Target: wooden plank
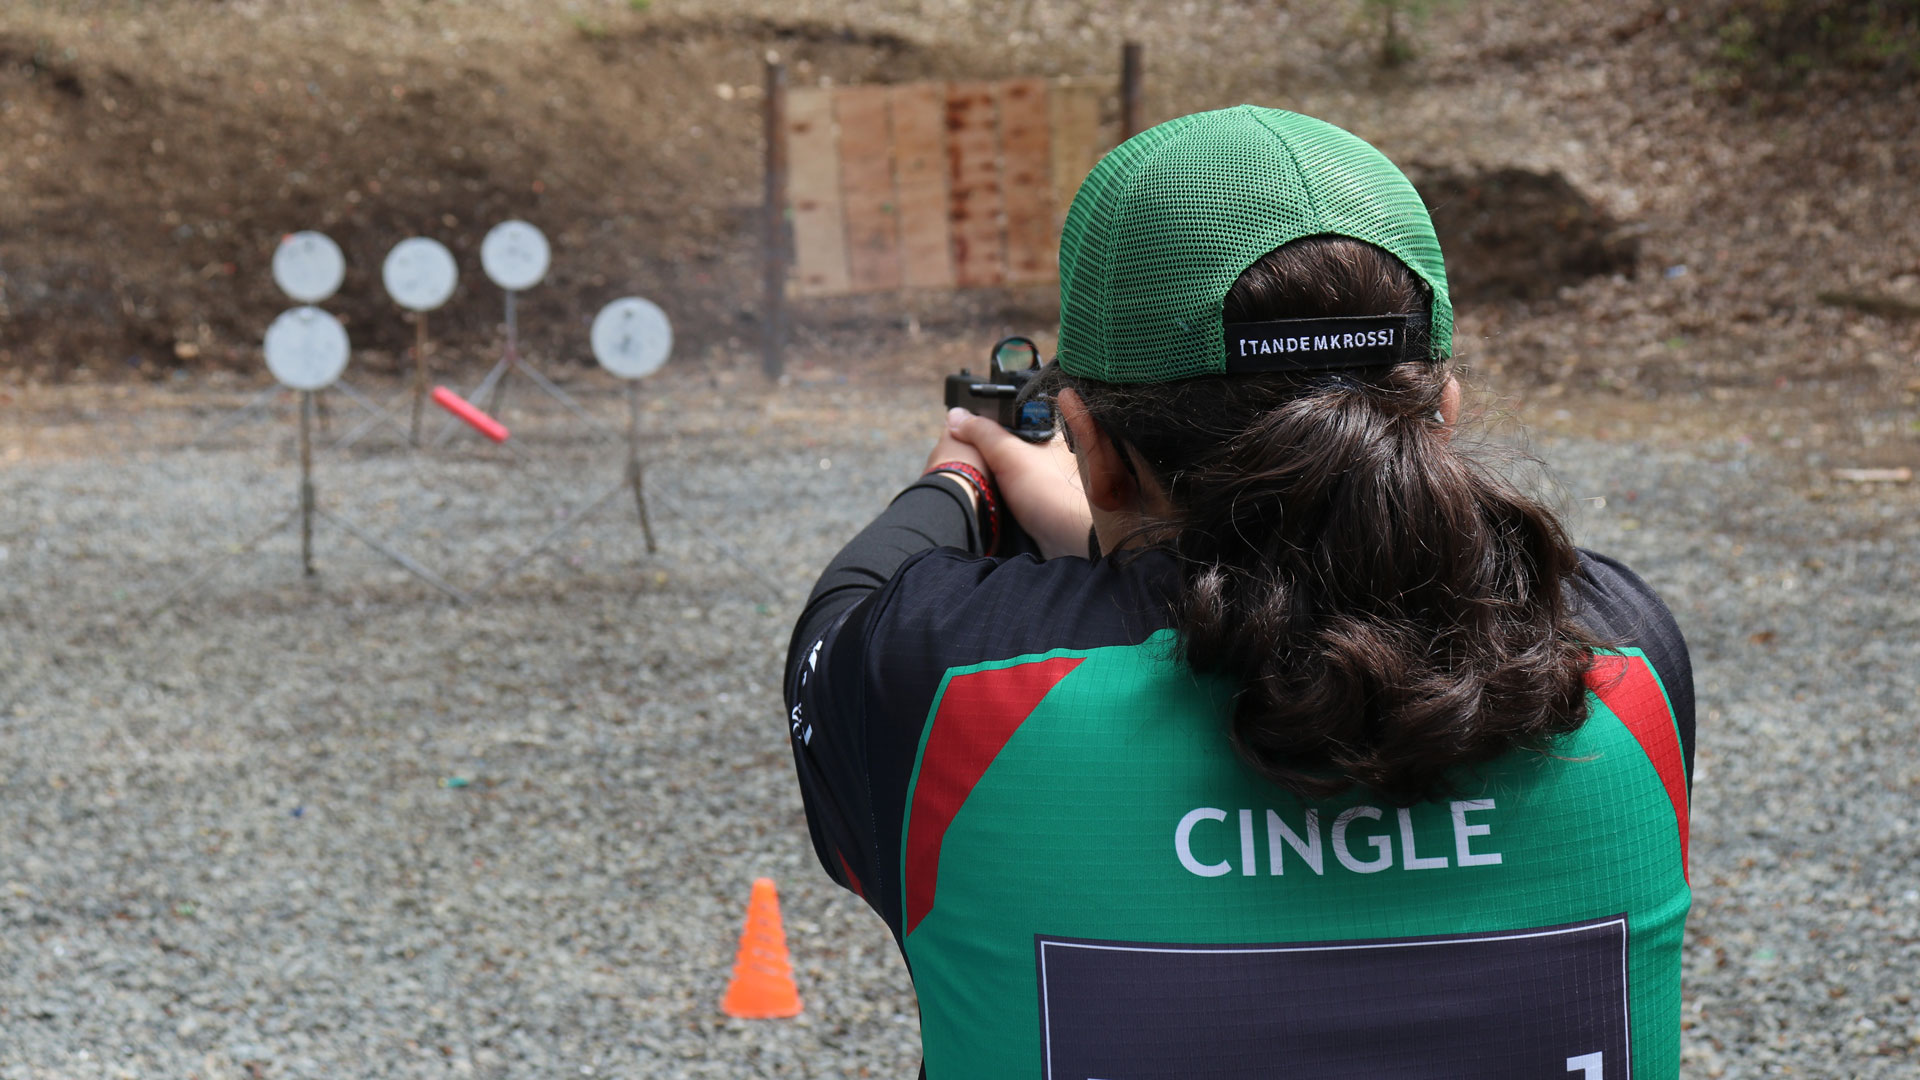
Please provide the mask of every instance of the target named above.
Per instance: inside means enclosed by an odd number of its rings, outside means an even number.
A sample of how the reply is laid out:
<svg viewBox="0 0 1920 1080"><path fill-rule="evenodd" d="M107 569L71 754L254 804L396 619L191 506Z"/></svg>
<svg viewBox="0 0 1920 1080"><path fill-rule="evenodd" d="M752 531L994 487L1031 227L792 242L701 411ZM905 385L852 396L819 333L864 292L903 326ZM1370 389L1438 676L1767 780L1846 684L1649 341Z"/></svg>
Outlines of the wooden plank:
<svg viewBox="0 0 1920 1080"><path fill-rule="evenodd" d="M903 281L910 287L950 288L955 280L949 238L946 133L946 87L939 83L916 83L892 87L890 105Z"/></svg>
<svg viewBox="0 0 1920 1080"><path fill-rule="evenodd" d="M1011 283L1047 282L1055 279L1056 249L1051 171L1047 85L1042 78L1004 80L997 87L1000 123L1001 175L1005 218L1006 280Z"/></svg>
<svg viewBox="0 0 1920 1080"><path fill-rule="evenodd" d="M903 284L898 238L898 222L889 116L889 88L880 85L843 88L835 92L835 118L838 126L841 192L847 233L847 256L850 286L853 291L895 290Z"/></svg>
<svg viewBox="0 0 1920 1080"><path fill-rule="evenodd" d="M956 283L963 287L1000 285L1005 279L1004 211L1000 181L996 88L992 83L955 83L948 86L946 108L949 190L949 219Z"/></svg>
<svg viewBox="0 0 1920 1080"><path fill-rule="evenodd" d="M1102 90L1099 86L1055 83L1050 89L1048 108L1050 114L1052 174L1056 215L1055 236L1063 226L1073 197L1098 159L1103 148L1099 118Z"/></svg>
<svg viewBox="0 0 1920 1080"><path fill-rule="evenodd" d="M833 123L831 90L797 87L788 93L786 122L789 160L788 192L793 216L794 255L792 285L794 295L834 295L850 289L838 153Z"/></svg>

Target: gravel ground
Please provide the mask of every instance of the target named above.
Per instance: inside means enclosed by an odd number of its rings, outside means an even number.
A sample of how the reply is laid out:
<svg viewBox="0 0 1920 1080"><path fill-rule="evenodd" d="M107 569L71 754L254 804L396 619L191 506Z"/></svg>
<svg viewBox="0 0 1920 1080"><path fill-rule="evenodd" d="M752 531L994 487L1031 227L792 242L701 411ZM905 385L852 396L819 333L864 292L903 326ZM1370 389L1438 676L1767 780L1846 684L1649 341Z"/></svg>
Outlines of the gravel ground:
<svg viewBox="0 0 1920 1080"><path fill-rule="evenodd" d="M293 504L290 423L246 423L191 451L177 448L245 395L141 390L92 416L64 405L16 415L16 449L0 463L0 1077L912 1075L918 1033L905 972L881 923L813 866L780 723L778 665L805 586L834 549L916 470L934 411L904 390L800 381L778 395L686 376L650 386L646 449L655 489L687 513L654 512L663 550L647 556L627 504L616 500L478 604L458 607L333 528L317 532L320 578L302 581L292 532L277 536L153 619L139 617L191 572ZM1688 1076L1907 1077L1920 1057L1920 875L1915 872L1918 497L1911 485L1833 485L1805 460L1714 421L1697 438L1549 424L1534 443L1566 494L1580 539L1626 559L1668 596L1693 645L1701 712L1686 992ZM320 462L320 498L468 588L620 475L618 450L585 438L521 384L509 417L533 461L467 440L415 457L383 437ZM716 1011L752 877L777 878L807 1013L792 1022L731 1022ZM693 525L729 538L785 595L714 551ZM596 413L617 423L619 400L585 385Z"/></svg>

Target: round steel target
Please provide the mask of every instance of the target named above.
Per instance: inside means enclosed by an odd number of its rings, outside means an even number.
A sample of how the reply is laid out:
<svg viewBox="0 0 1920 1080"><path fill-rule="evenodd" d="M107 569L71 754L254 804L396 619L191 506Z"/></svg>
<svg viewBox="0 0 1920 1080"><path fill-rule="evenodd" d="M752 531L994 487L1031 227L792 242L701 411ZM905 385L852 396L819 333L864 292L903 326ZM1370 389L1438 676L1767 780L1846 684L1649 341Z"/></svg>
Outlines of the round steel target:
<svg viewBox="0 0 1920 1080"><path fill-rule="evenodd" d="M338 245L326 235L315 231L301 231L284 238L272 257L272 272L274 280L286 295L302 304L317 304L333 296L344 279L345 263L344 256Z"/></svg>
<svg viewBox="0 0 1920 1080"><path fill-rule="evenodd" d="M415 237L401 241L389 253L382 267L383 283L393 300L402 307L418 312L431 311L443 305L451 296L457 284L458 272L454 257L444 245L430 238Z"/></svg>
<svg viewBox="0 0 1920 1080"><path fill-rule="evenodd" d="M334 316L316 307L304 306L284 311L272 324L265 335L264 348L268 369L278 382L294 390L309 391L324 389L338 379L345 369L350 351L349 339L343 326Z"/></svg>
<svg viewBox="0 0 1920 1080"><path fill-rule="evenodd" d="M550 249L544 234L536 227L522 220L508 220L492 228L483 240L481 250L483 268L488 277L498 286L509 291L522 291L536 285L544 278L550 263Z"/></svg>
<svg viewBox="0 0 1920 1080"><path fill-rule="evenodd" d="M650 301L637 297L625 297L611 302L601 309L594 320L590 334L591 347L598 362L609 372L623 379L637 379L653 374L664 364L672 349L672 327L664 311Z"/></svg>

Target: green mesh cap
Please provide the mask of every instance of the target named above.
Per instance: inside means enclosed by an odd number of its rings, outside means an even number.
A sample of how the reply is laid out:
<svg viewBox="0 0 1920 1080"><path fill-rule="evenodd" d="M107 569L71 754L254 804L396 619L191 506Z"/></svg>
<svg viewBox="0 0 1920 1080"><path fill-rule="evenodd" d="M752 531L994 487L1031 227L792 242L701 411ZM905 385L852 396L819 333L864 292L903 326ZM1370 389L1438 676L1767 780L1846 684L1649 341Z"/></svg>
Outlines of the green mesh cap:
<svg viewBox="0 0 1920 1080"><path fill-rule="evenodd" d="M1453 321L1442 255L1425 203L1399 169L1365 141L1333 125L1291 112L1244 105L1176 118L1138 134L1107 154L1088 175L1073 202L1063 231L1059 262L1061 317L1057 360L1068 374L1114 383L1162 382L1226 371L1222 318L1224 297L1244 270L1267 253L1296 239L1332 234L1371 243L1397 256L1432 288L1429 339L1435 355L1450 354Z"/></svg>

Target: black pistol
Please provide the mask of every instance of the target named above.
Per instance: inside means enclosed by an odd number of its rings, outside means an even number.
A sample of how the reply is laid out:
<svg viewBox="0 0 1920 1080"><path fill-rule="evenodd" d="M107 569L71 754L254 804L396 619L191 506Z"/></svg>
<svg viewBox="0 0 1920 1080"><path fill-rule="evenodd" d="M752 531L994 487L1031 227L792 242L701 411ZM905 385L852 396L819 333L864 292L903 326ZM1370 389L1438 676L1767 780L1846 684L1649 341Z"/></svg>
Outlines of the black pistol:
<svg viewBox="0 0 1920 1080"><path fill-rule="evenodd" d="M1039 397L1020 398L1022 391L1041 370L1040 351L1033 341L1024 337L1008 337L997 343L991 352L989 371L984 377L973 375L967 368L947 376L945 382L945 403L994 420L1019 437L1033 443L1045 442L1053 436L1055 425L1051 402Z"/></svg>

